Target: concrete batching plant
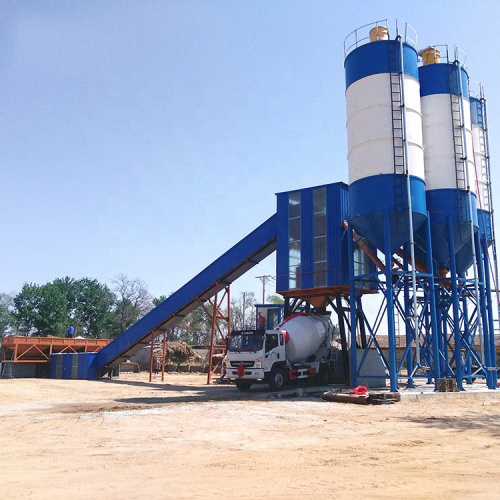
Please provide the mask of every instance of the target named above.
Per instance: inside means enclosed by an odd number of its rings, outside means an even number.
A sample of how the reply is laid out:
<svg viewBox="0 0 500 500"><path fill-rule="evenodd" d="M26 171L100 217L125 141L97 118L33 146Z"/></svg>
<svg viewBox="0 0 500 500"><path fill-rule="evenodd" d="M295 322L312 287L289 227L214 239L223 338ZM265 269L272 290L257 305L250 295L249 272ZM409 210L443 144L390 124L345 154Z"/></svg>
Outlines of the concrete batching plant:
<svg viewBox="0 0 500 500"><path fill-rule="evenodd" d="M232 282L276 250L276 290L285 298L284 320L298 313L336 316L342 364L352 387L362 381L373 387L388 384L394 392L402 381L412 388L418 379L437 385L438 379L453 378L460 389L477 378L485 380L488 388L497 388L497 374L492 292L498 282L491 187L486 106L482 87L475 93L458 48L451 57L446 46L431 46L418 51L415 31L407 24L392 37L386 20L357 29L345 39L345 65L349 186L341 182L277 193L277 213L262 224L98 353L68 358L66 372L92 379L107 373L208 299L214 310L213 344L216 319L222 316L218 297ZM241 388L250 388L250 377L268 380L266 373L275 373L265 338L277 342L272 353L279 362L279 386L291 380L304 369L315 377L322 372L317 356L302 345L312 336L300 329L291 337L301 345L300 356L293 356L285 346L285 336L268 331L254 334L252 328L234 339L232 347L236 357L241 356L238 340L259 338L259 357L236 359L231 369ZM379 310L374 316L366 314L364 305L370 296L381 297ZM322 361L331 370L337 369L330 349ZM74 363L83 363L85 370L75 369Z"/></svg>

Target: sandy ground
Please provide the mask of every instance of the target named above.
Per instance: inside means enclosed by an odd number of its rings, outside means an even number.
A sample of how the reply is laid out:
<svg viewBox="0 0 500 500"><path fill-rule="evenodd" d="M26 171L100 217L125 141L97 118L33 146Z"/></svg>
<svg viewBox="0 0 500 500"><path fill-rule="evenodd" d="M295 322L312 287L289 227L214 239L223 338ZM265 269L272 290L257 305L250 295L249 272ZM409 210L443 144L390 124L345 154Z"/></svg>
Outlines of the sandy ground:
<svg viewBox="0 0 500 500"><path fill-rule="evenodd" d="M0 497L4 499L19 498L49 499L230 498L244 499L355 498L500 498L500 398L448 399L432 398L416 401L404 401L388 406L364 406L324 402L319 397L306 396L278 399L268 397L267 388L254 388L248 393L240 393L232 386L207 385L205 376L168 374L163 384L159 378L149 383L147 374L123 374L119 380L77 381L30 379L0 380L0 420L1 424Z"/></svg>

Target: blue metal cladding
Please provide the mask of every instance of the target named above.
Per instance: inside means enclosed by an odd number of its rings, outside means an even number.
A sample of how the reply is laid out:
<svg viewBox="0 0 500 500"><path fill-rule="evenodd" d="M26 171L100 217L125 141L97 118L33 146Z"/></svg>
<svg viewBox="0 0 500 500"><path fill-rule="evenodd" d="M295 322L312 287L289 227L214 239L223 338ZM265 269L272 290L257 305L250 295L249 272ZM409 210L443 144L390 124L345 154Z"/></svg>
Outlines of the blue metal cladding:
<svg viewBox="0 0 500 500"><path fill-rule="evenodd" d="M482 128L484 127L484 123L481 103L479 99L472 97L470 99L471 122L472 125L477 125Z"/></svg>
<svg viewBox="0 0 500 500"><path fill-rule="evenodd" d="M486 242L489 247L492 243L492 217L489 211L478 209L478 217L479 233L481 241L486 235Z"/></svg>
<svg viewBox="0 0 500 500"><path fill-rule="evenodd" d="M457 64L446 63L432 64L418 67L418 76L420 83L420 93L421 97L437 94L449 94L460 95L460 90L456 76L459 67ZM462 91L465 98L469 98L468 83L468 74L464 68L460 67L462 83Z"/></svg>
<svg viewBox="0 0 500 500"><path fill-rule="evenodd" d="M301 266L300 289L308 289L315 288L314 245L314 208L313 195L315 190L326 188L326 213L327 259L326 284L321 286L349 285L347 259L347 243L342 221L348 220L349 197L348 186L344 183L340 182L332 184L306 188L277 194L278 235L277 240L277 291L290 291L289 270L289 229L288 220L289 212L288 201L290 193L300 192L301 198Z"/></svg>
<svg viewBox="0 0 500 500"><path fill-rule="evenodd" d="M342 183L327 185L327 243L327 282L332 285L349 284L347 234L343 226L343 222L349 220L349 190L348 186Z"/></svg>
<svg viewBox="0 0 500 500"><path fill-rule="evenodd" d="M289 237L288 218L288 193L278 193L277 196L277 245L276 271L277 277L276 282L277 284L276 289L279 291L289 290L289 278L288 241Z"/></svg>
<svg viewBox="0 0 500 500"><path fill-rule="evenodd" d="M95 360L98 353L55 353L51 355L51 378L56 379L67 379L90 380L96 379Z"/></svg>
<svg viewBox="0 0 500 500"><path fill-rule="evenodd" d="M78 367L77 378L80 380L92 380L96 378L95 361L98 353L78 353Z"/></svg>
<svg viewBox="0 0 500 500"><path fill-rule="evenodd" d="M372 42L358 47L347 56L344 63L346 80L346 89L353 83L365 77L382 73L391 73L389 58L389 49L399 50L399 41L393 40ZM403 55L404 73L418 80L418 71L417 54L415 49L407 44L403 44Z"/></svg>
<svg viewBox="0 0 500 500"><path fill-rule="evenodd" d="M365 237L378 249L384 249L384 212L389 211L391 234L391 252L396 251L409 238L407 221L405 221L403 230L398 230L398 223L397 218L401 216L402 209L408 211L407 206L399 207L395 195L397 187L395 182L400 182L395 175L384 175L372 176L353 182L349 188L350 202L350 221L357 232ZM413 215L413 225L415 229L423 225L426 219L425 183L423 179L411 176L410 181L411 198ZM406 184L399 187L403 190L403 194L400 198L406 200L407 196Z"/></svg>
<svg viewBox="0 0 500 500"><path fill-rule="evenodd" d="M229 284L274 251L277 231L277 217L275 214L230 249L182 287L97 353L96 370L104 367L134 346L156 329L170 320L174 324L182 318L180 316L176 318L178 311L189 312L197 307L197 298L199 297L205 300L215 295L216 285L219 281L225 285Z"/></svg>
<svg viewBox="0 0 500 500"><path fill-rule="evenodd" d="M61 378L62 368L62 358L60 354L52 354L51 359L51 378L55 379L59 379Z"/></svg>
<svg viewBox="0 0 500 500"><path fill-rule="evenodd" d="M301 191L301 273L300 288L307 289L314 287L314 255L313 242L314 238L313 229L313 189L306 189Z"/></svg>
<svg viewBox="0 0 500 500"><path fill-rule="evenodd" d="M77 355L72 353L56 353L51 356L51 377L59 379L69 379L76 378L76 373L74 377L74 367L78 368L78 362Z"/></svg>
<svg viewBox="0 0 500 500"><path fill-rule="evenodd" d="M448 219L450 220L455 249L457 271L462 275L472 263L473 254L471 249L470 228L470 216L472 212L474 229L478 227L477 208L477 198L472 192L470 198L472 205L472 211L469 205L469 197L467 191L452 189L437 189L427 192L427 206L432 208L430 215L433 259L437 262L440 267L449 267L450 261L448 235ZM418 234L423 237L423 227Z"/></svg>

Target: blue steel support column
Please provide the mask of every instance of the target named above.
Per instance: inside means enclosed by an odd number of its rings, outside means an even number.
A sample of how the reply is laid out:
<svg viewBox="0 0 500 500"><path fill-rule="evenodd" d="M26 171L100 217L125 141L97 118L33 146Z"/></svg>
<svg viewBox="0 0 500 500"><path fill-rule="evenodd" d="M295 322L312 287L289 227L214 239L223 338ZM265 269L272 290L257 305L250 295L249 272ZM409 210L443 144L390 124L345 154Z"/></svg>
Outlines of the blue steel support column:
<svg viewBox="0 0 500 500"><path fill-rule="evenodd" d="M351 224L349 222L347 231L348 247L349 282L350 298L350 328L351 332L350 347L350 379L351 387L357 387L358 383L357 372L357 358L356 331L357 327L356 314L356 297L355 290L354 267L354 256L353 233Z"/></svg>
<svg viewBox="0 0 500 500"><path fill-rule="evenodd" d="M439 329L436 310L436 294L434 278L432 252L431 231L430 218L429 213L427 213L426 234L427 271L429 275L428 280L429 307L432 341L433 368L435 389L437 389L437 379L441 377Z"/></svg>
<svg viewBox="0 0 500 500"><path fill-rule="evenodd" d="M392 392L397 392L397 368L396 345L394 322L394 305L393 288L391 267L392 258L390 234L390 221L388 208L384 212L385 268L386 288L385 292L386 296L386 308L388 331L389 363L390 388Z"/></svg>
<svg viewBox="0 0 500 500"><path fill-rule="evenodd" d="M427 373L427 383L432 385L434 376L433 364L433 354L431 345L428 344L426 347L427 357L427 364L428 368ZM430 320L430 315L428 311L424 311L424 332L430 332L432 331ZM430 342L432 345L432 335L427 333L426 333L427 337L431 338Z"/></svg>
<svg viewBox="0 0 500 500"><path fill-rule="evenodd" d="M484 351L485 369L486 381L488 388L492 389L492 371L488 368L493 367L490 347L489 332L489 325L486 304L486 298L484 284L485 271L483 265L481 246L479 238L479 230L474 236L474 242L476 246L476 252L479 286L479 291L480 295L478 298L478 313L480 313L482 317L482 325L483 331L479 333L483 335L483 341L482 343Z"/></svg>
<svg viewBox="0 0 500 500"><path fill-rule="evenodd" d="M488 246L485 234L481 241L483 249L485 273L485 281L486 295L488 319L488 324L490 335L489 334L490 346L490 365L492 369L491 372L491 385L490 389L497 389L498 385L498 375L496 361L496 350L494 329L493 310L493 304L491 296L491 282L489 270L489 261Z"/></svg>
<svg viewBox="0 0 500 500"><path fill-rule="evenodd" d="M462 296L461 303L462 301L462 306L464 325L464 332L466 344L471 345L471 334L469 326L469 320L467 304L467 298ZM472 349L468 348L464 361L464 376L466 380L467 384L472 384L472 369L471 350Z"/></svg>
<svg viewBox="0 0 500 500"><path fill-rule="evenodd" d="M447 321L449 306L447 306L446 310L441 311L442 340L443 344L443 365L444 367L442 371L443 376L448 377L454 376L450 367L449 356L449 349L450 349L448 336L448 332L449 326Z"/></svg>
<svg viewBox="0 0 500 500"><path fill-rule="evenodd" d="M403 262L403 267L405 275L404 278L404 299L405 321L406 345L408 350L407 353L406 360L408 376L408 388L414 388L413 371L412 348L408 349L412 342L413 338L413 332L408 322L411 315L411 309L408 276L409 267L408 266L408 255L407 244L404 245Z"/></svg>
<svg viewBox="0 0 500 500"><path fill-rule="evenodd" d="M438 339L439 355L439 378L443 378L447 370L446 359L447 354L445 339L445 330L443 326L443 313L441 305L441 295L442 291L441 288L441 284L435 288L435 295L436 311L437 323L436 323Z"/></svg>
<svg viewBox="0 0 500 500"><path fill-rule="evenodd" d="M454 247L454 242L451 217L448 217L448 238L450 257L450 265L451 281L452 297L453 319L453 329L455 345L454 347L455 369L455 374L457 386L460 390L464 390L463 385L463 372L461 356L461 336L459 320L459 305L457 281L456 266Z"/></svg>

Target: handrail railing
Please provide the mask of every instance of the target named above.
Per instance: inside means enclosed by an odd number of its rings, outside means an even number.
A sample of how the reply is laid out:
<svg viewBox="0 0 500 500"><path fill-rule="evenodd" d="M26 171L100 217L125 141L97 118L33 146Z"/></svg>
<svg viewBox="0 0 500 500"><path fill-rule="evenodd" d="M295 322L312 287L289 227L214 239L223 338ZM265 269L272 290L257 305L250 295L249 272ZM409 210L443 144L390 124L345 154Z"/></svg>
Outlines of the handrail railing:
<svg viewBox="0 0 500 500"><path fill-rule="evenodd" d="M347 55L357 48L371 41L371 37L370 33L371 29L382 27L386 29L388 39L390 39L390 33L387 19L385 19L366 24L360 27L348 34L344 41L344 57L347 57ZM416 48L417 44L417 34L415 29L407 23L405 23L404 31L401 35L403 42ZM398 36L399 34L398 27L396 22L396 29Z"/></svg>
<svg viewBox="0 0 500 500"><path fill-rule="evenodd" d="M389 36L388 20L386 19L367 24L360 27L351 32L344 40L344 58L351 52L358 47L370 41L369 27L373 28L384 27L386 28ZM366 27L366 32L364 32L361 38L357 35L360 31L365 30ZM367 33L366 37L363 35Z"/></svg>

